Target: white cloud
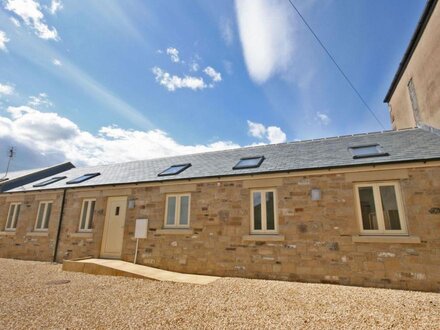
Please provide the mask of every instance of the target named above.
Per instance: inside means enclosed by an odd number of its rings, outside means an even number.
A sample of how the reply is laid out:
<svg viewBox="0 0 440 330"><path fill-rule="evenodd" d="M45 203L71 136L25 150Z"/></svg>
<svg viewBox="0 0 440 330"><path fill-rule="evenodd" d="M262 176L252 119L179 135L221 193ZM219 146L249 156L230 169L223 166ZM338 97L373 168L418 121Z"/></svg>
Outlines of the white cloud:
<svg viewBox="0 0 440 330"><path fill-rule="evenodd" d="M29 99L28 106L35 107L51 107L54 105L53 104L49 99L47 94L45 93L40 93L36 96L30 96Z"/></svg>
<svg viewBox="0 0 440 330"><path fill-rule="evenodd" d="M51 3L50 7L48 7L49 12L53 15L54 15L60 10L63 8L63 4L62 4L61 0L52 0Z"/></svg>
<svg viewBox="0 0 440 330"><path fill-rule="evenodd" d="M330 124L331 120L329 116L327 114L319 112L316 113L316 118L320 124L325 125L325 126L329 124Z"/></svg>
<svg viewBox="0 0 440 330"><path fill-rule="evenodd" d="M21 25L19 21L15 18L14 17L10 17L11 22L17 27L20 27Z"/></svg>
<svg viewBox="0 0 440 330"><path fill-rule="evenodd" d="M60 60L55 58L55 59L52 60L52 64L56 66L61 66L62 64Z"/></svg>
<svg viewBox="0 0 440 330"><path fill-rule="evenodd" d="M288 6L288 2L280 0L236 0L235 5L239 33L245 60L248 71L252 79L258 83L263 83L275 74L283 72L289 68L293 55L295 39L293 18L288 14L292 11Z"/></svg>
<svg viewBox="0 0 440 330"><path fill-rule="evenodd" d="M274 143L282 143L286 142L287 138L285 133L281 130L281 128L275 126L271 126L267 128L267 138L271 144Z"/></svg>
<svg viewBox="0 0 440 330"><path fill-rule="evenodd" d="M171 75L167 72L163 71L160 67L155 67L151 70L155 76L156 81L170 91L175 91L176 89L187 88L195 91L198 90L202 90L208 87L204 81L203 78L199 77L188 76L180 77L175 75Z"/></svg>
<svg viewBox="0 0 440 330"><path fill-rule="evenodd" d="M166 49L166 53L169 55L172 62L176 63L180 62L179 53L179 52L176 48L172 48L170 47Z"/></svg>
<svg viewBox="0 0 440 330"><path fill-rule="evenodd" d="M195 72L197 72L199 70L200 66L197 62L192 62L190 65L190 71Z"/></svg>
<svg viewBox="0 0 440 330"><path fill-rule="evenodd" d="M264 125L260 123L256 123L248 120L247 122L248 124L248 130L250 135L254 137L260 138L264 138L266 131L266 129Z"/></svg>
<svg viewBox="0 0 440 330"><path fill-rule="evenodd" d="M7 37L5 32L0 30L0 50L5 51L7 51L6 43L10 41Z"/></svg>
<svg viewBox="0 0 440 330"><path fill-rule="evenodd" d="M14 92L14 87L12 85L8 84L1 84L0 82L0 95L12 95Z"/></svg>
<svg viewBox="0 0 440 330"><path fill-rule="evenodd" d="M40 9L42 8L39 3L34 0L5 0L5 9L11 11L21 18L24 22L27 25L34 29L35 34L39 37L46 40L59 40L57 31L54 27L50 28L47 25L44 20L44 16Z"/></svg>
<svg viewBox="0 0 440 330"><path fill-rule="evenodd" d="M227 60L223 60L223 65L226 72L226 73L230 75L233 74L233 63Z"/></svg>
<svg viewBox="0 0 440 330"><path fill-rule="evenodd" d="M229 141L218 141L209 144L191 145L184 145L177 142L165 132L158 129L144 131L123 129L116 126L110 126L102 127L96 135L82 130L72 121L52 112L42 112L28 106L10 107L6 110L10 114L10 118L0 116L0 144L5 141L13 145L19 145L21 150L30 150L34 153L28 157L35 157L46 162L51 159L58 161L70 160L77 165L94 165L112 163L119 159L126 161L202 152L235 148L240 146Z"/></svg>
<svg viewBox="0 0 440 330"><path fill-rule="evenodd" d="M247 120L248 128L248 132L250 135L259 139L265 139L271 144L278 143L282 143L286 142L287 138L285 133L279 127L273 126L265 127L263 124L254 122Z"/></svg>
<svg viewBox="0 0 440 330"><path fill-rule="evenodd" d="M218 72L213 68L209 66L205 68L203 72L210 77L213 81L214 82L218 82L222 81L221 74Z"/></svg>
<svg viewBox="0 0 440 330"><path fill-rule="evenodd" d="M234 40L234 34L231 20L227 18L223 18L220 23L220 27L221 35L227 46L231 46Z"/></svg>

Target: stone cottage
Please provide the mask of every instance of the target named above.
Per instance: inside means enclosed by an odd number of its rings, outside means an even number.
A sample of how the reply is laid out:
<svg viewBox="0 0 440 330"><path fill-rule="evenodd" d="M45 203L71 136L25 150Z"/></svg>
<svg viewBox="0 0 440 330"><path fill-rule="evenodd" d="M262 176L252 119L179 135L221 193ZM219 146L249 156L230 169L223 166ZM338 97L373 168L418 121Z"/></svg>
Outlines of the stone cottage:
<svg viewBox="0 0 440 330"><path fill-rule="evenodd" d="M111 258L133 261L136 244L134 233L136 219L148 219L148 237L139 241L137 263L174 271L203 274L260 278L437 291L440 286L440 136L433 131L416 128L398 131L391 131L235 149L231 150L83 168L74 168L0 193L0 257L50 261L88 257Z"/></svg>

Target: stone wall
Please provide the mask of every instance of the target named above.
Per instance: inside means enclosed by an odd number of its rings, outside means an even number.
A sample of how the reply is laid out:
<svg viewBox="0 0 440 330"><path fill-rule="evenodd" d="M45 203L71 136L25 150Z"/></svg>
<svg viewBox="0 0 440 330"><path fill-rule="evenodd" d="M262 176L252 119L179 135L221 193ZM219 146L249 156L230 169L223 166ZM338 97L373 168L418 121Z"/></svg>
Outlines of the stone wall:
<svg viewBox="0 0 440 330"><path fill-rule="evenodd" d="M64 220L61 231L58 260L91 256L99 257L106 206L108 196L126 196L136 198L135 208L127 210L122 259L132 262L135 250L134 230L136 218L149 218L148 238L139 240L138 263L179 272L311 282L335 283L351 285L434 291L440 291L440 215L434 211L440 207L440 168L432 168L342 174L331 174L259 180L240 180L202 182L171 186L134 186L127 188L98 188L89 191L71 190L67 193ZM410 237L420 238L420 243L415 244L390 242L362 243L353 241L359 234L359 226L355 208L353 183L359 181L371 181L390 179L400 182ZM24 194L31 204L26 214L22 214L16 236L0 236L0 256L41 260L51 257L54 234L54 227L49 230L49 238L27 238L29 242L22 241L25 232L35 220L36 212L32 203L35 196ZM259 187L276 188L278 203L279 236L266 241L250 236L250 190ZM191 206L190 231L163 230L166 194L174 192L191 192ZM93 234L78 233L78 227L82 198L96 198L96 203ZM310 188L320 188L323 193L320 201L311 201ZM55 207L50 225L55 227L56 212ZM4 211L7 207L2 207L1 222L5 218Z"/></svg>
<svg viewBox="0 0 440 330"><path fill-rule="evenodd" d="M412 56L389 101L391 112L392 125L394 129L402 129L416 126L418 124L425 124L436 128L440 128L440 29L440 6L438 3ZM414 113L408 90L408 84L411 78L413 81L418 107L418 113Z"/></svg>

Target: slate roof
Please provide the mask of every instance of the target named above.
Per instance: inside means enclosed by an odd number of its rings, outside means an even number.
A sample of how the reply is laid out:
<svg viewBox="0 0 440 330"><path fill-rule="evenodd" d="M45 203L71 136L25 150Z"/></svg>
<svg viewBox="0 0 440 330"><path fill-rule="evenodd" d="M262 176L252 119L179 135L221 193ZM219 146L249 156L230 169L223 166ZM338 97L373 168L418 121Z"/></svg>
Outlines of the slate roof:
<svg viewBox="0 0 440 330"><path fill-rule="evenodd" d="M404 162L440 159L440 135L421 128L416 128L405 130L380 132L304 141L241 148L229 150L138 161L107 165L71 169L61 174L67 178L47 186L36 188L29 184L10 190L10 192L52 189L132 183L168 181L173 180L269 173L357 166L362 165ZM355 159L348 148L352 146L366 145L379 143L383 149L389 156ZM233 170L234 165L243 157L251 157L264 155L265 159L260 168ZM181 173L173 176L159 176L157 175L169 166L191 162L192 166ZM82 183L66 185L67 181L88 173L100 172L102 174Z"/></svg>
<svg viewBox="0 0 440 330"><path fill-rule="evenodd" d="M0 192L13 189L13 188L25 185L29 183L37 181L67 170L74 168L73 164L69 162L65 162L48 167L26 170L9 172L5 177L5 173L0 173L0 178L5 178L4 180L0 180Z"/></svg>

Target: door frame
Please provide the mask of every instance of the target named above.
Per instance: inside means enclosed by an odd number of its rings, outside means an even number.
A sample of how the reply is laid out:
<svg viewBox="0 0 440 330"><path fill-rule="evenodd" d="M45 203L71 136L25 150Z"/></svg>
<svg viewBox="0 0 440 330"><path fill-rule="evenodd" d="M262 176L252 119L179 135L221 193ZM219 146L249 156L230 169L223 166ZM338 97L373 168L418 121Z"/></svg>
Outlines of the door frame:
<svg viewBox="0 0 440 330"><path fill-rule="evenodd" d="M127 196L120 196L116 197L109 197L107 198L107 202L103 233L100 250L100 256L101 258L105 258L120 259L122 255L124 235L125 231L125 227L127 208ZM110 211L110 207L111 201L116 201L114 200L119 201L117 200L123 201L125 202L124 223L122 233L122 244L120 253L116 254L110 254L105 252L104 249L108 239L107 234L109 223Z"/></svg>

